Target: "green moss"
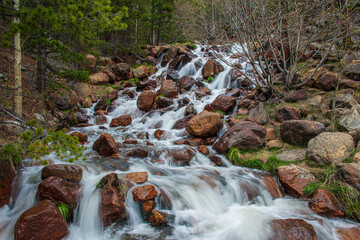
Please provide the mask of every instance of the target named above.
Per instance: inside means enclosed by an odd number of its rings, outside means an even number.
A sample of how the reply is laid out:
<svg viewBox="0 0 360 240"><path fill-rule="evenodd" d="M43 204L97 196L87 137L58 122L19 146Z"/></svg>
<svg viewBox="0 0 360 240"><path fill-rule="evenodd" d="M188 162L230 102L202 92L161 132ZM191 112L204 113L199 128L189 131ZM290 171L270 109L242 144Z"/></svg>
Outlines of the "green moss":
<svg viewBox="0 0 360 240"><path fill-rule="evenodd" d="M216 110L215 113L219 113L221 115L225 115L225 112L224 112L220 110Z"/></svg>
<svg viewBox="0 0 360 240"><path fill-rule="evenodd" d="M206 79L204 81L208 83L213 83L211 82L215 79L213 78L215 77L211 76Z"/></svg>
<svg viewBox="0 0 360 240"><path fill-rule="evenodd" d="M57 205L57 206L61 214L64 218L65 220L69 219L70 215L70 209L68 205L64 203L63 204L62 202Z"/></svg>

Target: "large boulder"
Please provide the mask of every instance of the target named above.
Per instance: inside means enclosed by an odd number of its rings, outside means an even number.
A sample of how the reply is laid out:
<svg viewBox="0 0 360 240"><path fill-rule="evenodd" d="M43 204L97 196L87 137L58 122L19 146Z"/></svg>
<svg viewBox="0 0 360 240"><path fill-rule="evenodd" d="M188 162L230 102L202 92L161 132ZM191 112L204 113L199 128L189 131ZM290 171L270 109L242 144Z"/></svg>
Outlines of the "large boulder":
<svg viewBox="0 0 360 240"><path fill-rule="evenodd" d="M67 224L64 218L61 214L58 208L52 201L48 200L44 200L34 207L29 209L23 213L17 221L14 230L15 235L14 240L43 240L54 239L59 240L66 236L69 233Z"/></svg>
<svg viewBox="0 0 360 240"><path fill-rule="evenodd" d="M133 70L132 69L133 76L134 78L141 79L148 77L150 73L150 68L146 66L142 65L137 68Z"/></svg>
<svg viewBox="0 0 360 240"><path fill-rule="evenodd" d="M132 119L130 114L125 115L121 116L120 116L116 118L112 119L111 124L110 122L110 127L129 126L127 125L130 125L132 123Z"/></svg>
<svg viewBox="0 0 360 240"><path fill-rule="evenodd" d="M156 95L153 91L149 90L144 90L139 96L137 100L137 107L142 110L147 111L148 111L152 110L156 101Z"/></svg>
<svg viewBox="0 0 360 240"><path fill-rule="evenodd" d="M300 120L301 118L301 112L299 109L289 106L286 106L279 108L276 113L275 117L279 122L283 122L289 120Z"/></svg>
<svg viewBox="0 0 360 240"><path fill-rule="evenodd" d="M130 71L130 66L128 64L124 63L120 63L118 64L113 68L113 72L118 76L120 80L124 80L128 79L128 74Z"/></svg>
<svg viewBox="0 0 360 240"><path fill-rule="evenodd" d="M174 81L170 80L167 80L163 82L160 89L157 93L157 95L161 95L165 97L171 98L175 98L176 97L178 93L178 89Z"/></svg>
<svg viewBox="0 0 360 240"><path fill-rule="evenodd" d="M89 83L83 83L79 82L74 84L74 90L78 96L82 99L83 99L91 95L92 92L88 84Z"/></svg>
<svg viewBox="0 0 360 240"><path fill-rule="evenodd" d="M4 206L5 205L9 204L10 199L12 190L12 184L16 174L14 170L7 160L0 159L0 208Z"/></svg>
<svg viewBox="0 0 360 240"><path fill-rule="evenodd" d="M102 72L100 72L92 74L89 76L90 84L95 85L103 85L108 84L110 80L107 74Z"/></svg>
<svg viewBox="0 0 360 240"><path fill-rule="evenodd" d="M318 188L320 189L317 189L309 203L309 206L312 211L322 216L330 218L335 217L342 217L346 214L341 210L341 206L339 202L331 193L324 189Z"/></svg>
<svg viewBox="0 0 360 240"><path fill-rule="evenodd" d="M307 144L309 140L315 137L321 133L326 131L325 127L322 123L314 121L300 120L288 120L290 121L285 121L281 124L280 128L280 132L282 140L291 144L300 145L302 146Z"/></svg>
<svg viewBox="0 0 360 240"><path fill-rule="evenodd" d="M107 133L106 133L102 135L101 134L100 138L95 141L93 145L93 150L97 151L100 155L106 156L110 156L119 152L118 148L112 137L112 136Z"/></svg>
<svg viewBox="0 0 360 240"><path fill-rule="evenodd" d="M264 103L259 103L258 106L257 106L249 111L249 119L250 119L256 122L257 124L264 125L268 122L269 118L266 110L265 107Z"/></svg>
<svg viewBox="0 0 360 240"><path fill-rule="evenodd" d="M110 186L105 188L101 191L101 200L100 207L101 219L102 217L104 227L110 226L111 224L120 222L126 220L127 216L127 214L125 204L125 199L124 197L119 190L119 188L114 186Z"/></svg>
<svg viewBox="0 0 360 240"><path fill-rule="evenodd" d="M178 89L180 93L183 93L190 90L195 83L195 79L191 77L185 76L182 77L176 82Z"/></svg>
<svg viewBox="0 0 360 240"><path fill-rule="evenodd" d="M214 76L220 72L224 70L224 68L221 64L216 61L209 59L205 64L202 71L203 77L205 79L209 78L210 76Z"/></svg>
<svg viewBox="0 0 360 240"><path fill-rule="evenodd" d="M342 116L339 122L339 127L340 127L345 130L350 131L354 129L360 128L360 105L356 105L347 113Z"/></svg>
<svg viewBox="0 0 360 240"><path fill-rule="evenodd" d="M336 174L337 178L342 181L359 190L360 192L360 164L358 163L344 163L337 165L338 170Z"/></svg>
<svg viewBox="0 0 360 240"><path fill-rule="evenodd" d="M331 164L338 164L340 163L351 154L355 147L352 136L350 134L337 132L324 132L309 141L307 151L307 159L319 165L324 166Z"/></svg>
<svg viewBox="0 0 360 240"><path fill-rule="evenodd" d="M82 168L78 166L74 165L62 164L56 164L52 165L49 165L43 168L41 176L43 180L51 176L54 176L59 177L68 181L76 182L80 182L82 178Z"/></svg>
<svg viewBox="0 0 360 240"><path fill-rule="evenodd" d="M42 199L47 199L51 200L58 201L68 204L76 204L78 201L80 193L80 186L74 183L68 182L65 180L61 178L53 176L50 176L41 182L38 187L38 194L41 200Z"/></svg>
<svg viewBox="0 0 360 240"><path fill-rule="evenodd" d="M288 194L294 197L302 197L304 192L305 187L310 183L316 182L317 181L315 177L308 170L292 164L291 165L281 166L276 169L280 182Z"/></svg>
<svg viewBox="0 0 360 240"><path fill-rule="evenodd" d="M185 128L188 133L194 136L204 138L208 137L215 136L221 128L223 124L221 121L220 114L218 113L207 112L206 110L196 115L186 124Z"/></svg>
<svg viewBox="0 0 360 240"><path fill-rule="evenodd" d="M272 236L274 237L271 239L291 240L317 240L316 232L313 226L305 221L301 219L281 219L277 220L274 220L272 225L274 226L275 230L274 232L276 236Z"/></svg>
<svg viewBox="0 0 360 240"><path fill-rule="evenodd" d="M217 151L224 154L228 152L230 148L235 147L246 150L246 149L250 149L255 150L259 149L264 143L266 135L266 129L262 126L250 121L240 121L228 129L214 145L213 148Z"/></svg>
<svg viewBox="0 0 360 240"><path fill-rule="evenodd" d="M226 113L232 110L236 104L236 98L232 96L220 95L210 104L205 106L205 110L212 111L221 111L225 113Z"/></svg>

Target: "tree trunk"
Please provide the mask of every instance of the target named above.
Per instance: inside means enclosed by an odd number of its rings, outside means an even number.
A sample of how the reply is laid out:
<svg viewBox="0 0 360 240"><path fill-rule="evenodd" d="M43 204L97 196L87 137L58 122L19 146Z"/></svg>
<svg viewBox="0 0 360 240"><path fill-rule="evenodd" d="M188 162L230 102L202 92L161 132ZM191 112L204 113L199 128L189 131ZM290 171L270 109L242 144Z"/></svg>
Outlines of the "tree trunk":
<svg viewBox="0 0 360 240"><path fill-rule="evenodd" d="M39 54L40 56L37 62L37 78L36 89L40 92L41 92L45 91L46 87L46 67L47 57L46 48L40 48L39 50Z"/></svg>
<svg viewBox="0 0 360 240"><path fill-rule="evenodd" d="M14 73L15 81L14 79L15 99L14 98L15 106L15 112L21 116L22 116L22 110L23 112L22 105L23 98L22 95L22 89L21 68L21 55L20 32L17 32L14 37L15 53ZM15 0L14 3L14 8L17 13L19 10L19 0ZM14 23L18 23L19 19L15 16Z"/></svg>

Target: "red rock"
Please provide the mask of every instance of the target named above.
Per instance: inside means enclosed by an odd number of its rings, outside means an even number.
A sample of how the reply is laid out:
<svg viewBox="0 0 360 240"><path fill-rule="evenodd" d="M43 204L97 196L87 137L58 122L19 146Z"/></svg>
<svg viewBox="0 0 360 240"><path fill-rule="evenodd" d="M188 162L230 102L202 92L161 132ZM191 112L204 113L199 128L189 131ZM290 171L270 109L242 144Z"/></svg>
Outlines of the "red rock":
<svg viewBox="0 0 360 240"><path fill-rule="evenodd" d="M94 114L95 116L102 115L108 115L108 112L103 110L97 110Z"/></svg>
<svg viewBox="0 0 360 240"><path fill-rule="evenodd" d="M197 112L193 104L192 104L188 106L187 106L185 110L185 116L192 115L196 115L197 113Z"/></svg>
<svg viewBox="0 0 360 240"><path fill-rule="evenodd" d="M186 139L184 143L184 144L192 146L196 146L203 145L203 139L201 138L189 138L191 139Z"/></svg>
<svg viewBox="0 0 360 240"><path fill-rule="evenodd" d="M101 85L108 84L109 82L109 78L106 73L101 72L96 73L92 74L89 76L90 84L95 85Z"/></svg>
<svg viewBox="0 0 360 240"><path fill-rule="evenodd" d="M107 123L107 118L103 115L97 115L95 118L95 124L98 125L102 125Z"/></svg>
<svg viewBox="0 0 360 240"><path fill-rule="evenodd" d="M176 121L173 127L173 129L177 129L179 130L185 128L186 124L192 119L194 115L189 115Z"/></svg>
<svg viewBox="0 0 360 240"><path fill-rule="evenodd" d="M171 155L173 158L174 163L179 164L181 164L188 165L190 161L194 156L195 155L193 151L190 149L180 149L182 150L177 150L171 153Z"/></svg>
<svg viewBox="0 0 360 240"><path fill-rule="evenodd" d="M280 122L282 122L288 120L300 120L301 118L301 112L300 110L293 107L288 106L284 106L284 107L278 109L276 113L275 118Z"/></svg>
<svg viewBox="0 0 360 240"><path fill-rule="evenodd" d="M279 198L281 198L285 196L285 194L280 185L273 176L269 175L265 175L263 179L265 186L267 190L274 199Z"/></svg>
<svg viewBox="0 0 360 240"><path fill-rule="evenodd" d="M38 187L38 193L40 198L43 199L47 199L56 201L60 201L67 204L76 204L78 201L80 193L80 186L76 184L68 182L65 180L61 178L53 176L50 176L41 182Z"/></svg>
<svg viewBox="0 0 360 240"><path fill-rule="evenodd" d="M338 170L336 174L336 177L340 180L359 190L360 190L360 164L356 163L343 163L337 165Z"/></svg>
<svg viewBox="0 0 360 240"><path fill-rule="evenodd" d="M0 159L0 208L4 206L5 205L9 204L10 199L12 190L12 183L14 179L16 174L13 168L9 163L7 160Z"/></svg>
<svg viewBox="0 0 360 240"><path fill-rule="evenodd" d="M287 96L285 100L288 102L296 102L300 100L303 100L307 99L308 95L307 97L307 89L299 89L301 90L296 90L291 93Z"/></svg>
<svg viewBox="0 0 360 240"><path fill-rule="evenodd" d="M216 166L222 166L224 165L221 158L220 157L215 155L216 154L212 154L207 157L211 160L209 161L213 162Z"/></svg>
<svg viewBox="0 0 360 240"><path fill-rule="evenodd" d="M113 72L121 79L119 80L126 80L127 78L127 76L130 71L130 66L128 64L124 63L120 63L118 64L113 68Z"/></svg>
<svg viewBox="0 0 360 240"><path fill-rule="evenodd" d="M266 141L275 140L276 138L276 134L275 129L271 128L266 128L266 138L265 136Z"/></svg>
<svg viewBox="0 0 360 240"><path fill-rule="evenodd" d="M44 200L38 204L34 207L29 209L23 213L17 221L14 230L15 236L15 240L38 240L61 239L69 233L67 224L64 218L55 204L49 200Z"/></svg>
<svg viewBox="0 0 360 240"><path fill-rule="evenodd" d="M275 233L279 235L272 239L292 240L317 240L316 232L312 225L311 225L303 220L299 219L281 219L279 220L274 220L273 223L274 227L276 228Z"/></svg>
<svg viewBox="0 0 360 240"><path fill-rule="evenodd" d="M264 143L266 135L266 131L264 127L253 122L247 121L240 121L233 126L228 129L213 146L213 149L221 153L226 154L229 150L229 149L233 147L237 147L245 150L248 149L256 150L260 148Z"/></svg>
<svg viewBox="0 0 360 240"><path fill-rule="evenodd" d="M217 138L218 137L212 137L204 139L203 144L204 145L212 145L216 142Z"/></svg>
<svg viewBox="0 0 360 240"><path fill-rule="evenodd" d="M360 89L360 81L358 81L347 79L342 79L340 82L339 87L342 88L343 88Z"/></svg>
<svg viewBox="0 0 360 240"><path fill-rule="evenodd" d="M138 144L138 141L135 139L125 139L124 144Z"/></svg>
<svg viewBox="0 0 360 240"><path fill-rule="evenodd" d="M133 149L128 152L127 151L127 156L131 157L146 158L148 155L148 150L144 148L136 148L138 149Z"/></svg>
<svg viewBox="0 0 360 240"><path fill-rule="evenodd" d="M104 228L105 227L112 225L111 224L119 222L126 220L127 216L127 214L125 204L125 200L124 198L117 187L113 186L109 187L105 187L101 192L100 214L103 221Z"/></svg>
<svg viewBox="0 0 360 240"><path fill-rule="evenodd" d="M182 145L186 143L186 140L182 139L181 140L177 140L173 142L175 145Z"/></svg>
<svg viewBox="0 0 360 240"><path fill-rule="evenodd" d="M149 111L153 109L155 101L156 101L156 95L153 91L149 90L146 90L142 92L138 98L137 103L137 107L142 110L147 111Z"/></svg>
<svg viewBox="0 0 360 240"><path fill-rule="evenodd" d="M176 83L180 93L183 93L190 90L195 83L195 79L191 77L185 76L184 76L180 78Z"/></svg>
<svg viewBox="0 0 360 240"><path fill-rule="evenodd" d="M71 136L76 137L77 137L80 143L84 143L87 142L88 138L87 134L79 132L74 132L70 134Z"/></svg>
<svg viewBox="0 0 360 240"><path fill-rule="evenodd" d="M330 72L328 72L324 74L317 79L314 84L314 87L321 89L325 91L329 91L335 87L338 80L338 78L337 74Z"/></svg>
<svg viewBox="0 0 360 240"><path fill-rule="evenodd" d="M203 70L202 69L203 78L206 79L210 77L210 76L214 76L220 72L224 70L224 67L219 63L215 61L209 59L205 64Z"/></svg>
<svg viewBox="0 0 360 240"><path fill-rule="evenodd" d="M160 89L157 94L158 95L163 95L165 97L171 98L175 98L177 96L178 92L178 90L176 84L171 80L167 80L163 82Z"/></svg>
<svg viewBox="0 0 360 240"><path fill-rule="evenodd" d="M149 142L146 142L146 145L149 146L154 146L154 144Z"/></svg>
<svg viewBox="0 0 360 240"><path fill-rule="evenodd" d="M223 124L221 121L220 114L218 113L207 112L206 110L196 115L186 124L185 128L187 132L196 137L199 137L204 138L209 137L216 136L217 133L221 128Z"/></svg>
<svg viewBox="0 0 360 240"><path fill-rule="evenodd" d="M236 114L238 115L245 116L243 115L248 115L249 112L248 109L245 109L241 108L237 110Z"/></svg>
<svg viewBox="0 0 360 240"><path fill-rule="evenodd" d="M152 200L156 197L158 193L153 185L144 185L146 186L142 186L134 188L132 192L134 200L138 202L143 202L147 201Z"/></svg>
<svg viewBox="0 0 360 240"><path fill-rule="evenodd" d="M158 96L157 100L156 101L157 108L160 109L170 107L173 103L173 99L166 97Z"/></svg>
<svg viewBox="0 0 360 240"><path fill-rule="evenodd" d="M151 162L160 164L164 164L166 162L162 159L152 159Z"/></svg>
<svg viewBox="0 0 360 240"><path fill-rule="evenodd" d="M205 106L205 110L210 111L221 111L225 113L226 113L232 110L236 104L236 98L231 96L224 95L220 95L210 104Z"/></svg>
<svg viewBox="0 0 360 240"><path fill-rule="evenodd" d="M155 206L155 202L151 200L144 202L142 206L144 211L148 213L150 213L154 207Z"/></svg>
<svg viewBox="0 0 360 240"><path fill-rule="evenodd" d="M210 153L208 148L204 145L200 145L199 147L198 145L198 151L205 155L208 155Z"/></svg>
<svg viewBox="0 0 360 240"><path fill-rule="evenodd" d="M168 214L163 212L160 212L154 209L153 209L149 215L148 221L151 226L153 227L157 227L166 226L168 223Z"/></svg>
<svg viewBox="0 0 360 240"><path fill-rule="evenodd" d="M129 81L125 81L122 85L121 87L124 88L129 88L134 87L131 81L127 80Z"/></svg>
<svg viewBox="0 0 360 240"><path fill-rule="evenodd" d="M124 176L131 181L137 184L141 184L146 182L148 179L148 173L146 172L135 172L127 174Z"/></svg>
<svg viewBox="0 0 360 240"><path fill-rule="evenodd" d="M130 114L125 115L121 116L120 116L116 118L113 119L110 124L110 128L111 127L127 126L130 125L132 123L132 119Z"/></svg>
<svg viewBox="0 0 360 240"><path fill-rule="evenodd" d="M93 150L97 151L100 155L106 156L110 156L114 154L117 154L119 151L112 137L108 133L104 133L106 134L101 135L99 139L95 141L94 145L93 146Z"/></svg>
<svg viewBox="0 0 360 240"><path fill-rule="evenodd" d="M144 65L142 65L132 71L133 73L134 78L142 79L148 77L150 73L150 68Z"/></svg>
<svg viewBox="0 0 360 240"><path fill-rule="evenodd" d="M278 167L276 170L279 177L280 182L288 194L294 197L302 197L304 192L305 187L309 184L315 182L317 182L316 178L307 170L298 166L291 164L292 165L282 166Z"/></svg>
<svg viewBox="0 0 360 240"><path fill-rule="evenodd" d="M107 100L105 99L107 98L102 98L95 106L95 111L101 110L104 111L108 108L109 105Z"/></svg>
<svg viewBox="0 0 360 240"><path fill-rule="evenodd" d="M337 232L340 238L338 239L341 240L351 240L360 239L360 228L358 227L353 227L351 228L341 228L337 230Z"/></svg>
<svg viewBox="0 0 360 240"><path fill-rule="evenodd" d="M291 120L287 121L283 121L280 127L280 132L282 140L291 144L299 145L301 146L306 145L309 141L311 139L315 137L321 133L326 131L325 127L322 123L314 121L300 120Z"/></svg>
<svg viewBox="0 0 360 240"><path fill-rule="evenodd" d="M78 166L74 165L62 164L52 164L54 165L49 165L43 168L41 176L43 180L46 179L51 176L55 176L63 179L68 181L79 182L81 181L82 177L82 168Z"/></svg>
<svg viewBox="0 0 360 240"><path fill-rule="evenodd" d="M163 130L157 129L154 134L155 138L157 138L159 141L161 139L165 131Z"/></svg>
<svg viewBox="0 0 360 240"><path fill-rule="evenodd" d="M322 216L330 218L335 217L343 217L345 214L341 209L340 210L341 206L338 200L330 193L324 189L319 188L321 189L317 189L309 203L309 206L312 211Z"/></svg>
<svg viewBox="0 0 360 240"><path fill-rule="evenodd" d="M116 80L116 75L113 73L107 70L103 70L102 72L106 74L108 76L109 80L110 83L114 83Z"/></svg>

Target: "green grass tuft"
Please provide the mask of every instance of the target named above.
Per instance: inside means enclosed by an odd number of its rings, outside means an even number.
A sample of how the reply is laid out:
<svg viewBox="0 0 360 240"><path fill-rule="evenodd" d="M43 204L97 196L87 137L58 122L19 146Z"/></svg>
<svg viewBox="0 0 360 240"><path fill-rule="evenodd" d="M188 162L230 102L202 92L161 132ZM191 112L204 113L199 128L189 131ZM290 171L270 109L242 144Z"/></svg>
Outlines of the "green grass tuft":
<svg viewBox="0 0 360 240"><path fill-rule="evenodd" d="M68 205L64 203L63 204L62 202L57 205L57 206L59 210L62 215L66 220L69 219L70 215L70 210Z"/></svg>

